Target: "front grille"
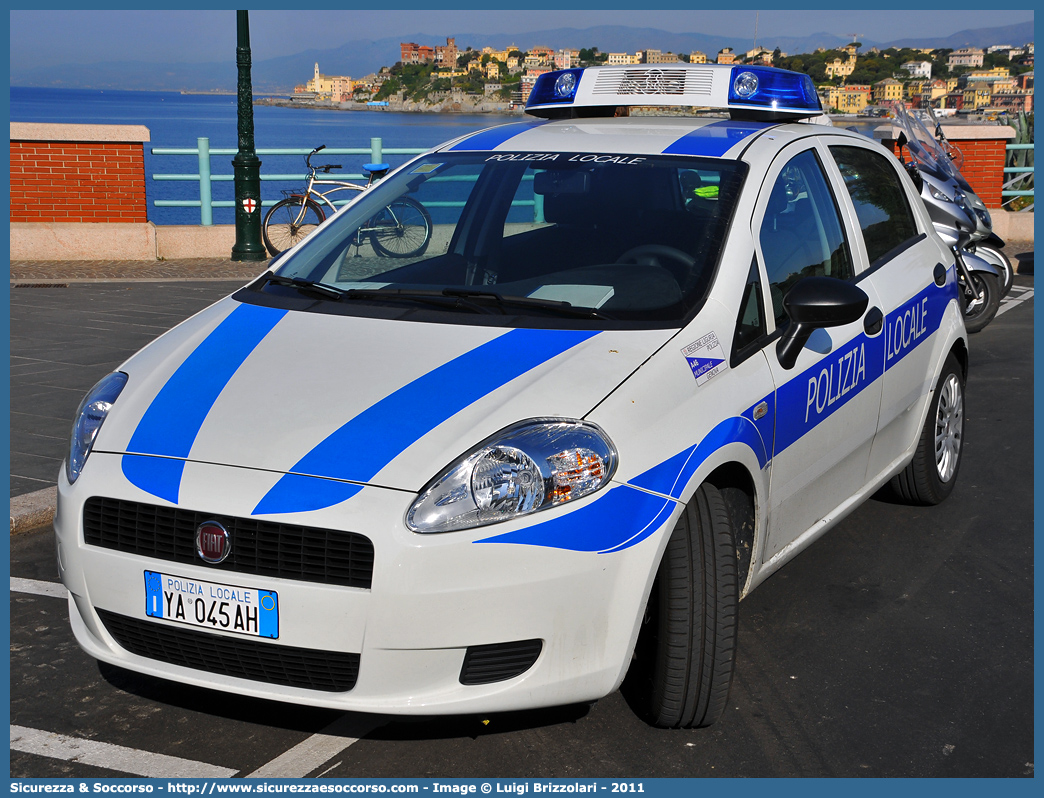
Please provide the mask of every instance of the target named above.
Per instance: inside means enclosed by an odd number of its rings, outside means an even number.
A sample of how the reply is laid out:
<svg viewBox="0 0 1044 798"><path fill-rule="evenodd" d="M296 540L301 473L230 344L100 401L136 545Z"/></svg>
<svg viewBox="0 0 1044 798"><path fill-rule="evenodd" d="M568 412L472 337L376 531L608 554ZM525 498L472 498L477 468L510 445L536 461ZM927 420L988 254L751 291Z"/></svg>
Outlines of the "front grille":
<svg viewBox="0 0 1044 798"><path fill-rule="evenodd" d="M527 670L534 664L542 649L542 641L538 639L469 647L466 652L459 680L463 685L475 685L491 683L506 680L519 675Z"/></svg>
<svg viewBox="0 0 1044 798"><path fill-rule="evenodd" d="M108 631L122 647L133 654L179 666L266 683L330 692L347 692L355 686L360 662L360 654L307 649L283 646L252 640L231 638L120 615L97 608L97 613Z"/></svg>
<svg viewBox="0 0 1044 798"><path fill-rule="evenodd" d="M92 496L84 505L84 536L87 544L168 561L199 565L205 562L196 554L195 537L197 527L206 520L219 520L230 533L231 553L222 563L207 565L216 569L318 583L370 589L374 557L372 542L361 534L249 519L233 518L195 511Z"/></svg>

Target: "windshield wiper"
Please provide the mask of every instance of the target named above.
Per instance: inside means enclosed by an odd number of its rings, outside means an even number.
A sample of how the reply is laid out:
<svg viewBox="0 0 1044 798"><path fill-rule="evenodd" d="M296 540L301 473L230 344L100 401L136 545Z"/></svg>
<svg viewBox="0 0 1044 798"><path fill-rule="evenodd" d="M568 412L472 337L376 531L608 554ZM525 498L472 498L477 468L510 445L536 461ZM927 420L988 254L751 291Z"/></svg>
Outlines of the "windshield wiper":
<svg viewBox="0 0 1044 798"><path fill-rule="evenodd" d="M295 288L304 293L312 293L327 299L342 300L345 296L346 292L326 284L297 277L291 278L280 275L271 274L265 277L265 284L271 283Z"/></svg>
<svg viewBox="0 0 1044 798"><path fill-rule="evenodd" d="M531 308L539 309L562 315L584 318L611 319L612 317L596 309L575 306L568 302L530 297L509 295L503 295L493 291L474 289L444 288L442 293L449 296L456 296L480 299L492 299L500 308L511 307Z"/></svg>
<svg viewBox="0 0 1044 798"><path fill-rule="evenodd" d="M415 302L453 309L461 308L479 314L489 314L493 311L469 301L464 297L450 295L440 290L410 289L381 288L377 289L363 289L353 288L342 291L342 298L357 300L384 301L393 302L398 301Z"/></svg>

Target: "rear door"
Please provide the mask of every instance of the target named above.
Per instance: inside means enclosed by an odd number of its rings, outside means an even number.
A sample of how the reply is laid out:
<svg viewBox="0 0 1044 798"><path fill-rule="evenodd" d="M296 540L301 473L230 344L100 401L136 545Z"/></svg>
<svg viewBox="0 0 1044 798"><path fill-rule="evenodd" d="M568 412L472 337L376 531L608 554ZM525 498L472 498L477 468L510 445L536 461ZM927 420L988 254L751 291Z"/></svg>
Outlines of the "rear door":
<svg viewBox="0 0 1044 798"><path fill-rule="evenodd" d="M939 244L926 233L927 221L912 204L919 201L900 174L901 166L895 158L857 139L837 137L827 143L836 177L844 187L837 192L850 202L857 231L853 236L853 253L856 260L859 286L873 289L880 298L885 315L884 377L880 420L868 467L870 478L895 467L899 458L918 439L924 398L930 389L933 373L931 340L938 329L944 310L953 293L952 257L943 259ZM943 274L943 285L936 284L937 274Z"/></svg>

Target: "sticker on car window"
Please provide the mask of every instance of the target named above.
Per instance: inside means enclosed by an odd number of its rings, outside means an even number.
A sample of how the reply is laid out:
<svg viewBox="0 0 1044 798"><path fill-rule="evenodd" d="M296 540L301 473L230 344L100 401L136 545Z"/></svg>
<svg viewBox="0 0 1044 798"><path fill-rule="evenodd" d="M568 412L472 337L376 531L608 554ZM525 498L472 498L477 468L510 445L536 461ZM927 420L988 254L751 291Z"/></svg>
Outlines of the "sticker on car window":
<svg viewBox="0 0 1044 798"><path fill-rule="evenodd" d="M726 356L715 333L711 332L685 347L681 351L691 370L698 386L701 386L728 368Z"/></svg>
<svg viewBox="0 0 1044 798"><path fill-rule="evenodd" d="M444 164L437 164L427 163L421 165L414 169L411 173L416 174L427 174L435 171Z"/></svg>

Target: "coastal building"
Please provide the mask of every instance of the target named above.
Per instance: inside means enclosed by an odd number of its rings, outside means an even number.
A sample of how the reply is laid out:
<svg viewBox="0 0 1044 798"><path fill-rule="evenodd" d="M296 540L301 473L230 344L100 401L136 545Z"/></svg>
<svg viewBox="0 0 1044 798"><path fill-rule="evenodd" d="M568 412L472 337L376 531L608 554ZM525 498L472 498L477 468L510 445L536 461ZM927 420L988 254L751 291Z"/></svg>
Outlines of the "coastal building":
<svg viewBox="0 0 1044 798"><path fill-rule="evenodd" d="M490 80L498 80L500 76L500 62L496 60L491 59L485 66L484 70L486 78Z"/></svg>
<svg viewBox="0 0 1044 798"><path fill-rule="evenodd" d="M984 51L978 48L966 47L955 50L949 55L947 63L948 68L953 69L956 67L983 67Z"/></svg>
<svg viewBox="0 0 1044 798"><path fill-rule="evenodd" d="M999 92L994 92L991 98L991 107L1011 113L1033 113L1033 90L1007 89Z"/></svg>
<svg viewBox="0 0 1044 798"><path fill-rule="evenodd" d="M827 105L840 113L859 113L869 104L873 88L867 84L851 84L839 87L830 87L827 96Z"/></svg>
<svg viewBox="0 0 1044 798"><path fill-rule="evenodd" d="M760 46L747 51L744 56L746 61L753 62L762 58L762 56L766 55L770 56L770 62L772 51Z"/></svg>
<svg viewBox="0 0 1044 798"><path fill-rule="evenodd" d="M706 54L701 51L695 51L690 53L689 59L689 63L694 64L703 64L707 63L707 58Z"/></svg>
<svg viewBox="0 0 1044 798"><path fill-rule="evenodd" d="M644 51L643 56L643 63L649 64L680 63L680 58L676 55L670 52L664 53L660 50L656 49L649 49Z"/></svg>
<svg viewBox="0 0 1044 798"><path fill-rule="evenodd" d="M966 109L976 110L987 107L991 104L991 94L989 86L983 84L977 85L970 84L963 92L963 107Z"/></svg>
<svg viewBox="0 0 1044 798"><path fill-rule="evenodd" d="M629 53L608 53L607 65L628 65L640 63L638 55Z"/></svg>
<svg viewBox="0 0 1044 798"><path fill-rule="evenodd" d="M353 90L353 84L350 76L332 76L321 74L317 61L314 66L313 78L305 84L305 91L314 93L317 98L324 99L332 99L339 102L345 101L351 97Z"/></svg>
<svg viewBox="0 0 1044 798"><path fill-rule="evenodd" d="M721 50L717 53L716 63L721 64L732 64L736 62L737 58L732 48L726 47Z"/></svg>
<svg viewBox="0 0 1044 798"><path fill-rule="evenodd" d="M554 56L554 63L555 69L568 69L572 67L573 61L572 51L567 49L559 49Z"/></svg>
<svg viewBox="0 0 1044 798"><path fill-rule="evenodd" d="M447 37L445 46L434 46L434 59L436 64L446 66L455 67L459 53L455 43L455 38Z"/></svg>
<svg viewBox="0 0 1044 798"><path fill-rule="evenodd" d="M932 63L929 61L910 61L901 65L902 69L909 73L911 77L930 79L932 70Z"/></svg>
<svg viewBox="0 0 1044 798"><path fill-rule="evenodd" d="M840 58L836 58L825 65L827 78L835 78L839 77L846 78L854 72L856 65L858 48L853 44L841 49L845 54L844 59Z"/></svg>
<svg viewBox="0 0 1044 798"><path fill-rule="evenodd" d="M529 50L529 55L534 56L539 59L544 63L549 63L553 61L555 53L554 49L549 47L539 46L538 47L534 47Z"/></svg>
<svg viewBox="0 0 1044 798"><path fill-rule="evenodd" d="M873 84L873 101L875 105L880 105L895 101L901 101L903 98L903 84L892 78L888 78Z"/></svg>

